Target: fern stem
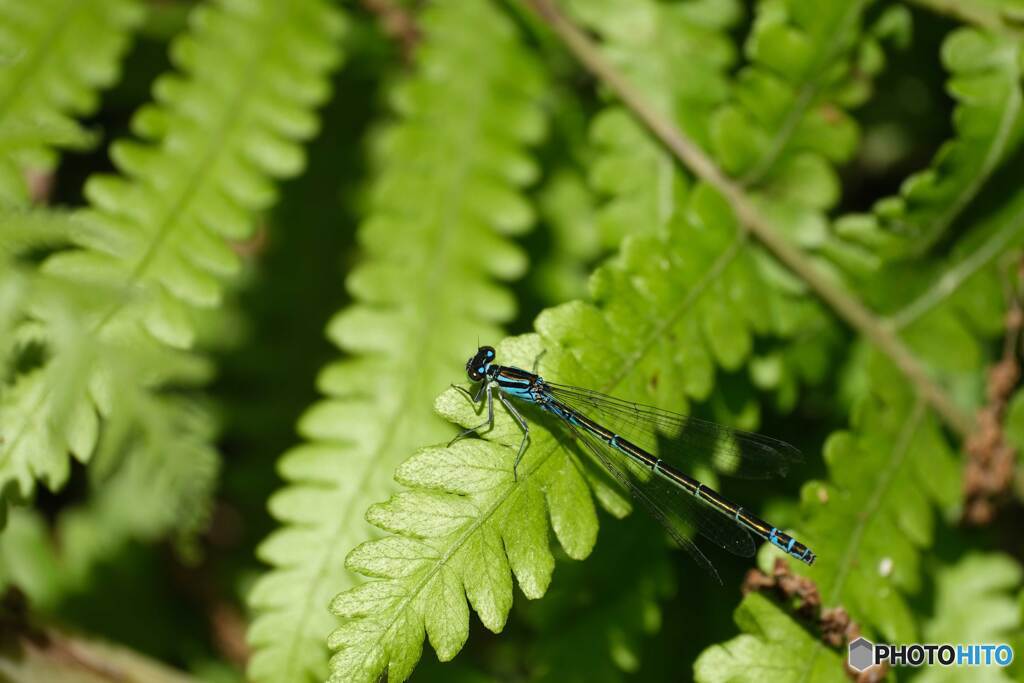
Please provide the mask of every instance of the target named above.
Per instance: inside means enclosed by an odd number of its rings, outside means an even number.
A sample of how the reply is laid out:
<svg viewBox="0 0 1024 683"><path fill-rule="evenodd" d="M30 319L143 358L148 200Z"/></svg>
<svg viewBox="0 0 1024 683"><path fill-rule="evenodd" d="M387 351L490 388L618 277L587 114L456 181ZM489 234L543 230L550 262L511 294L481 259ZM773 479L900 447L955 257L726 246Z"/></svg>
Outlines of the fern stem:
<svg viewBox="0 0 1024 683"><path fill-rule="evenodd" d="M1024 38L1024 33L1019 29L1003 20L997 2L990 7L983 3L964 2L960 0L908 0L913 4L938 14L945 15L954 19L990 30L994 33L1004 35L1019 40Z"/></svg>
<svg viewBox="0 0 1024 683"><path fill-rule="evenodd" d="M846 292L820 272L799 249L790 244L758 211L743 189L724 174L712 160L667 118L650 105L628 79L604 59L596 45L557 8L553 0L524 0L552 29L584 67L611 89L640 121L687 167L699 178L717 189L728 200L742 225L785 265L805 282L852 327L867 338L898 367L920 394L953 430L964 438L972 431L972 421L928 375L925 369L897 335L857 299Z"/></svg>

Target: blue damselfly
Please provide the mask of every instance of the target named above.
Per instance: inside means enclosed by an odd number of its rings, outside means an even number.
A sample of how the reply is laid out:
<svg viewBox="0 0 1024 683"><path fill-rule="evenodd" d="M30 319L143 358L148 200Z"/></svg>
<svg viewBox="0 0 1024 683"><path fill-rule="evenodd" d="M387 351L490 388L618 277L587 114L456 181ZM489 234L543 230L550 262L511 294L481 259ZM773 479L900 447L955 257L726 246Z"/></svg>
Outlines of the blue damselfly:
<svg viewBox="0 0 1024 683"><path fill-rule="evenodd" d="M800 461L799 451L789 444L767 436L736 430L708 421L618 399L593 391L546 381L534 371L495 364L496 351L491 346L481 346L465 365L470 381L481 383L475 395L460 387L456 387L476 404L486 401L487 420L459 434L453 442L494 423L494 394L525 432L513 466L514 477L529 441L529 424L509 398L535 405L558 418L616 479L660 521L676 541L717 578L717 572L691 539L695 531L735 554L749 557L755 553L752 533L808 565L815 561L815 554L801 542L721 496L718 492L683 472L681 468L695 456L710 455L720 470L735 476L762 478L784 475L789 466Z"/></svg>

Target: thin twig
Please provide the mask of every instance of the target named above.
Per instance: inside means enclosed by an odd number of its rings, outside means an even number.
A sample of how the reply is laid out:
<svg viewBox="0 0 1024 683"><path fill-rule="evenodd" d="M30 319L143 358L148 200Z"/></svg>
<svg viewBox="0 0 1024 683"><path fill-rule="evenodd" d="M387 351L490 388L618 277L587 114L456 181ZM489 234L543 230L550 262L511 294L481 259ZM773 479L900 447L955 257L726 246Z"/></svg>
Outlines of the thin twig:
<svg viewBox="0 0 1024 683"><path fill-rule="evenodd" d="M960 0L910 0L911 3L938 14L942 14L963 22L987 29L995 33L1018 39L1024 38L1024 30L1013 25L1003 18L1003 14L999 11L998 4L985 5L985 3L967 2Z"/></svg>
<svg viewBox="0 0 1024 683"><path fill-rule="evenodd" d="M785 265L804 281L852 327L868 339L894 363L949 426L963 438L971 432L973 422L928 375L923 367L897 336L857 299L851 296L821 273L800 250L790 244L758 211L743 189L729 178L665 116L650 105L637 89L601 55L598 46L558 10L552 0L525 0L562 40L578 60L597 78L609 87L643 124L687 167L699 178L716 188L730 203L741 224Z"/></svg>
<svg viewBox="0 0 1024 683"><path fill-rule="evenodd" d="M770 591L793 610L818 633L822 643L832 648L842 648L861 636L860 626L852 620L843 606L823 607L818 586L813 579L793 573L785 559L776 558L772 573L768 574L756 569L748 570L741 589L744 596L752 592L765 593ZM851 668L847 662L845 672L850 679L859 683L875 683L883 679L888 672L888 665L882 664L860 672Z"/></svg>

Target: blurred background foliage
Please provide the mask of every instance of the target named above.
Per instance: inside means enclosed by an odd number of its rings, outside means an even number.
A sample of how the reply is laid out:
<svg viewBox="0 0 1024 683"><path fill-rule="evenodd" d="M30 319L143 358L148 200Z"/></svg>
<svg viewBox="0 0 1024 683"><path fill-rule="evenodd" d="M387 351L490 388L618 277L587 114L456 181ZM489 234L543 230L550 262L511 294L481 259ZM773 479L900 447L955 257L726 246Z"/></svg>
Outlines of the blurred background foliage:
<svg viewBox="0 0 1024 683"><path fill-rule="evenodd" d="M1011 642L1024 657L1023 482L1015 454L1024 443L1024 401L1018 392L1024 233L1024 6L1019 1L549 0L208 0L0 0L0 478L4 523L0 538L0 678L16 681L337 681L376 680L513 681L844 680L845 643L857 633L891 642ZM519 436L504 420L483 440L437 449L475 416L443 395L477 344L503 341L501 358L525 365L543 347L546 376L788 439L806 453L807 466L771 486L723 479L723 492L807 541L820 556L813 569L778 565L770 548L751 563L710 551L724 586L704 574L585 462L538 427L529 455L552 448L523 484L503 470L491 488L470 480L474 462L505 463ZM607 75L585 62L587 49L630 82L643 106L694 143L724 175L709 178L660 142ZM800 263L871 314L854 323L804 272L786 267L758 224L797 250ZM438 530L434 511L469 501L468 521ZM897 338L926 380L877 345L878 335ZM974 671L899 671L900 678L976 680ZM586 32L583 53L568 48L557 17ZM990 680L1024 680L1020 662ZM426 558L387 555L416 545ZM412 586L436 574L444 585Z"/></svg>

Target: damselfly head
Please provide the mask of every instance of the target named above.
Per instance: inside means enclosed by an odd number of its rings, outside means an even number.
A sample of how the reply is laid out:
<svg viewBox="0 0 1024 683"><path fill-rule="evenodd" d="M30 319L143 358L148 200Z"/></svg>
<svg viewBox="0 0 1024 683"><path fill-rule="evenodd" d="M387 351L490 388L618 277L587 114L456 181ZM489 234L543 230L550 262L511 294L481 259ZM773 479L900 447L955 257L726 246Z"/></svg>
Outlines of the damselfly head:
<svg viewBox="0 0 1024 683"><path fill-rule="evenodd" d="M467 361L466 368L467 373L471 381L476 382L483 379L491 362L493 361L496 355L494 348L489 346L480 346L476 354Z"/></svg>

